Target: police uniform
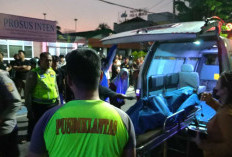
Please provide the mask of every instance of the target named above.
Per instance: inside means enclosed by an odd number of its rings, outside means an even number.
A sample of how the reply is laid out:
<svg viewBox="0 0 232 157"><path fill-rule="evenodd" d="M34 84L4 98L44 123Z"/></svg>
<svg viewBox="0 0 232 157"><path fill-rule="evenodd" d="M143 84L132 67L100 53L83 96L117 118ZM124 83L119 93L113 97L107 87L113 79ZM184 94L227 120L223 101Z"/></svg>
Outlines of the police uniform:
<svg viewBox="0 0 232 157"><path fill-rule="evenodd" d="M56 80L56 75L55 71L50 68L45 72L39 67L34 69L28 74L26 86L25 103L29 111L29 121L28 131L29 139L34 126L36 123L44 113L45 112L49 109L57 105L58 105L58 98L59 100L58 94L58 90Z"/></svg>
<svg viewBox="0 0 232 157"><path fill-rule="evenodd" d="M16 113L19 109L21 105L22 105L20 96L12 80L8 77L8 72L0 70L0 156L7 156L14 157L19 156L19 152L17 144L17 128Z"/></svg>
<svg viewBox="0 0 232 157"><path fill-rule="evenodd" d="M48 152L51 157L75 156L102 157L117 157L122 155L123 150L128 149L134 149L136 144L133 124L127 114L121 110L101 100L73 100L64 105L53 108L46 112L36 125L33 134L30 146L30 152L37 154L43 154Z"/></svg>

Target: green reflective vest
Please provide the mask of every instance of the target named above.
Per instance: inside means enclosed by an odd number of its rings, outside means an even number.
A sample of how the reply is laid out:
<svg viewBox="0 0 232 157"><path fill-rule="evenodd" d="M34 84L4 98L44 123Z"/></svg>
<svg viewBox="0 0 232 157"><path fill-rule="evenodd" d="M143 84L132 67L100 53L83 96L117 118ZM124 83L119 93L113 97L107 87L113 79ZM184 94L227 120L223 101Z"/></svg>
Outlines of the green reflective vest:
<svg viewBox="0 0 232 157"><path fill-rule="evenodd" d="M129 136L126 128L120 116L116 110L112 106L105 102L100 100L75 100L69 102L56 111L49 121L45 129L44 136L45 144L50 157L62 157L66 156L75 157L117 157L121 156L124 148L128 141Z"/></svg>
<svg viewBox="0 0 232 157"><path fill-rule="evenodd" d="M51 69L53 68L49 68L46 73L42 72L42 71L39 67L32 70L33 71L37 73L37 82L35 87L32 93L32 101L35 102L45 104L50 104L55 103L57 98L58 98L58 94L56 88L56 74L54 70Z"/></svg>

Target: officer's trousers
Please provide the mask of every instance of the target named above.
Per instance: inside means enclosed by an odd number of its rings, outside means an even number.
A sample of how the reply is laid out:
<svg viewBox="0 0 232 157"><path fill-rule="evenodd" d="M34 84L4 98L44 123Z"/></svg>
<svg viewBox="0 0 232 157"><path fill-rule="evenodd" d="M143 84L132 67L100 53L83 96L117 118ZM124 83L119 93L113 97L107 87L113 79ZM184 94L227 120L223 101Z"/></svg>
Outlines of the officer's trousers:
<svg viewBox="0 0 232 157"><path fill-rule="evenodd" d="M27 138L29 142L33 131L33 129L37 122L42 116L46 111L58 105L58 100L56 103L50 104L41 104L34 102L32 102L32 109L31 113L29 113L28 117L29 121L28 122L28 136Z"/></svg>

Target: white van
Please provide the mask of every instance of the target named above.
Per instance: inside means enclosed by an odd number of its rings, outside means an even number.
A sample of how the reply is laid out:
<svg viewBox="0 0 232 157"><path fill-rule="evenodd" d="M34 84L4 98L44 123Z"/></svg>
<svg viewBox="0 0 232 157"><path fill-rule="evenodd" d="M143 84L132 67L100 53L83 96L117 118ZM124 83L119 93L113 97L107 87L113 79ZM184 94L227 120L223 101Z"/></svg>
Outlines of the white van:
<svg viewBox="0 0 232 157"><path fill-rule="evenodd" d="M170 24L139 29L112 35L103 39L102 40L103 44L115 44L141 42L154 42L149 51L140 70L137 89L136 92L143 100L156 97L160 95L166 95L183 87L188 86L192 87L195 94L199 96L200 93L206 91L211 92L215 86L221 72L226 71L231 71L232 65L230 60L232 52L232 40L220 36L220 21L210 20L205 21L189 22ZM167 116L163 126L150 130L137 136L137 153L142 156L153 148L162 143L182 129L189 126L197 114L198 120L205 123L216 113L201 101L196 109L195 107L192 112L190 112L186 115L185 109L177 110L170 115ZM168 121L177 116L182 115L181 121L175 121L176 124L171 127L167 128Z"/></svg>

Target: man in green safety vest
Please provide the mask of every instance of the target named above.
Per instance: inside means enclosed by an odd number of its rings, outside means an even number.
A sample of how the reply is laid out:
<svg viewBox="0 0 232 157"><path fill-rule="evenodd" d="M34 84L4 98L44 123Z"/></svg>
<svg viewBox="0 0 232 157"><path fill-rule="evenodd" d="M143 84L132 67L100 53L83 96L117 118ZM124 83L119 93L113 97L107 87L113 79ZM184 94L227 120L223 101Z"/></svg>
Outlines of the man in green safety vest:
<svg viewBox="0 0 232 157"><path fill-rule="evenodd" d="M34 127L36 123L45 112L49 109L59 104L58 88L57 86L56 79L56 75L55 71L51 68L52 63L52 59L51 55L47 52L44 52L40 54L39 67L32 70L28 73L26 82L25 97L25 105L27 106L28 112L29 123L28 128L28 140L30 140L31 134Z"/></svg>
<svg viewBox="0 0 232 157"><path fill-rule="evenodd" d="M101 74L101 67L100 58L94 50L86 48L80 48L68 54L66 66L67 70L67 82L74 94L75 99L66 104L55 107L46 112L36 125L32 136L28 156L32 157L39 156L48 155L52 157L117 157L122 156L135 157L136 153L135 148L136 144L134 128L129 116L123 111L101 100L100 101L98 88Z"/></svg>

